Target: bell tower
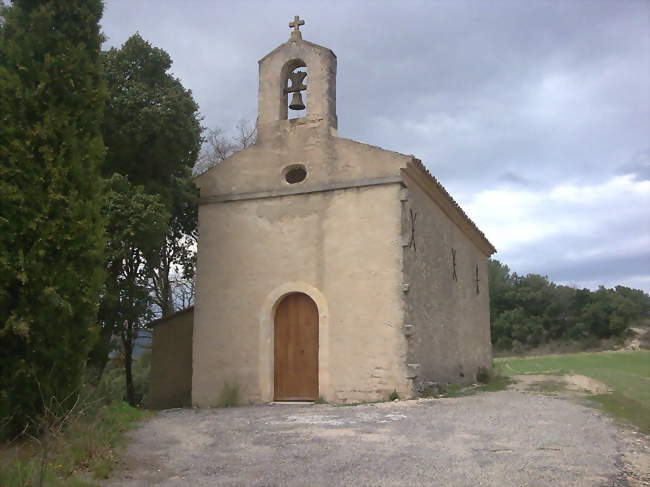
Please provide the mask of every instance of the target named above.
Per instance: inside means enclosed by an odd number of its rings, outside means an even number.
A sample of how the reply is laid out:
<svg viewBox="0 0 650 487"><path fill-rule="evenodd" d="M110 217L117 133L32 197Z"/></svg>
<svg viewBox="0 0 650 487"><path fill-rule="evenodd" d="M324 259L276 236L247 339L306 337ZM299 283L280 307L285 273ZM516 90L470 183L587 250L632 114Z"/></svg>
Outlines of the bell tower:
<svg viewBox="0 0 650 487"><path fill-rule="evenodd" d="M262 141L276 135L285 134L288 130L305 126L336 135L337 124L336 107L336 74L337 62L335 54L329 49L303 40L300 28L306 22L295 15L293 22L288 23L291 30L290 39L276 48L259 61L259 103L257 123L258 140ZM290 117L293 112L297 114L295 118Z"/></svg>

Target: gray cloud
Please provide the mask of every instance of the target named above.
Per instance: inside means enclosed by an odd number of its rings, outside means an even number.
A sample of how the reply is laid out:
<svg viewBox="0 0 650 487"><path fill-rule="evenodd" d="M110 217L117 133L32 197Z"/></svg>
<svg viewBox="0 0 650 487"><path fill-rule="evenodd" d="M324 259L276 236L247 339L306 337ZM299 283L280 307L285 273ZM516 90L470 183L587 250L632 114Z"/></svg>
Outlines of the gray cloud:
<svg viewBox="0 0 650 487"><path fill-rule="evenodd" d="M628 279L650 290L650 265L636 247L626 256L618 253L631 240L649 237L648 195L637 185L634 199L615 197L629 186L610 183L616 175L634 174L635 181L650 180L648 137L650 130L650 4L644 0L545 1L541 0L402 2L301 1L273 2L158 1L107 0L103 27L111 45L118 45L137 30L152 43L167 50L175 61L173 70L194 93L208 126L233 127L239 118L255 119L257 103L257 60L289 37L287 23L296 13L305 18L304 39L332 48L338 57L338 108L340 135L408 154L416 154L454 195L495 242L507 242L500 257L518 271L547 273L556 279L601 282ZM516 216L518 224L552 228L561 214L560 235L542 232L530 241L515 241L506 216L500 221L472 206L494 191L522 192L514 204L524 205ZM606 199L608 206L622 205L616 216L594 202L592 212L580 210L568 200L550 201L542 197L565 185L580 194ZM600 248L591 261L574 262L564 256L568 242L578 253ZM587 220L590 233L573 238L571 222L579 229ZM618 273L624 262L633 262L625 275ZM509 209L496 206L490 211L507 214ZM613 218L618 231L611 232Z"/></svg>
<svg viewBox="0 0 650 487"><path fill-rule="evenodd" d="M633 174L638 181L650 180L650 148L648 148L633 155L633 156L629 163L623 165L618 168L618 174Z"/></svg>
<svg viewBox="0 0 650 487"><path fill-rule="evenodd" d="M648 271L650 267L650 249L636 249L623 254L618 254L604 250L592 254L595 239L563 235L524 245L507 253L502 261L514 263L514 268L524 268L524 273L535 273L549 276L554 282L581 287L593 287L596 283L612 287L618 284L632 286L649 286ZM617 239L613 232L599 233L598 245L603 249L611 249L616 247ZM572 256L557 249L576 249Z"/></svg>

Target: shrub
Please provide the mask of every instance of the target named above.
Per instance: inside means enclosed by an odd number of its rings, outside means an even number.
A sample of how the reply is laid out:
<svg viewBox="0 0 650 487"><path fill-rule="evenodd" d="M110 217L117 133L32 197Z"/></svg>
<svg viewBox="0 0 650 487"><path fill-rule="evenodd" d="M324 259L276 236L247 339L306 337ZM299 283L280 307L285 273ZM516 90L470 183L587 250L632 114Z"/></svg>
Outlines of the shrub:
<svg viewBox="0 0 650 487"><path fill-rule="evenodd" d="M118 401L126 400L126 385L124 368L120 357L113 357L107 364L97 384L95 391L95 396L107 403ZM137 404L142 404L146 402L146 396L148 388L151 359L151 352L146 350L134 360L133 367L133 377L135 396Z"/></svg>
<svg viewBox="0 0 650 487"><path fill-rule="evenodd" d="M0 484L4 487L28 487L46 485L52 487L88 486L96 484L86 481L87 474L91 473L96 478L106 478L110 473L115 461L113 450L123 439L123 433L138 420L149 414L122 402L115 402L109 405L100 405L95 401L87 397L78 401L74 409L65 417L47 414L42 417L42 431L39 437L27 437L0 449Z"/></svg>

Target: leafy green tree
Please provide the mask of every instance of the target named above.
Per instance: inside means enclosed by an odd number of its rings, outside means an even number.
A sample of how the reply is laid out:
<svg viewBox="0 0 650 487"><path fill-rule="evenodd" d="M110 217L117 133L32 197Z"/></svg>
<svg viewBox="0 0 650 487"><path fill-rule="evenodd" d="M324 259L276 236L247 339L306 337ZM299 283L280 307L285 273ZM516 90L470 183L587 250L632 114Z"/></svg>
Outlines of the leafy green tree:
<svg viewBox="0 0 650 487"><path fill-rule="evenodd" d="M588 301L579 311L576 318L579 324L579 329L583 335L592 335L602 339L621 335L632 322L646 315L643 304L643 294L638 294L633 291L643 292L619 286L615 289L607 289L601 286L595 292L591 292ZM632 296L640 298L638 302Z"/></svg>
<svg viewBox="0 0 650 487"><path fill-rule="evenodd" d="M132 368L133 346L139 332L152 318L152 295L146 264L156 259L168 228L169 213L158 195L147 194L142 186L133 186L124 175L116 174L107 182L104 210L108 235L106 263L108 277L103 288L99 317L106 328L119 335L124 359L126 383L126 399L132 405L138 404L138 399L135 395Z"/></svg>
<svg viewBox="0 0 650 487"><path fill-rule="evenodd" d="M499 315L493 324L494 331L497 337L494 343L498 348L511 348L514 343L530 346L538 345L543 341L544 335L544 329L542 325L540 317L531 315L522 307L517 307L513 309L505 311Z"/></svg>
<svg viewBox="0 0 650 487"><path fill-rule="evenodd" d="M196 248L198 237L198 209L196 203L198 196L197 191L190 177L176 178L172 184L169 226L163 244L160 248L157 259L147 261L147 267L152 283L154 302L163 317L175 311L177 304L174 295L174 287L179 280L193 280L196 261Z"/></svg>
<svg viewBox="0 0 650 487"><path fill-rule="evenodd" d="M79 385L87 353L92 343L98 290L100 285L103 246L99 170L104 154L101 126L106 94L101 74L100 47L102 40L98 24L103 10L101 0L15 0L3 13L4 21L0 26L0 240L0 418L11 418L7 433L14 433L39 414L46 398L56 397L65 406L64 398L71 397Z"/></svg>
<svg viewBox="0 0 650 487"><path fill-rule="evenodd" d="M598 290L579 289L553 284L547 277L535 274L520 276L509 271L508 267L495 260L490 260L489 266L492 343L498 348L509 348L518 343L525 346L535 346L550 340L567 339L573 340L600 339L621 336L629 326L637 321L647 318L650 313L650 296L640 290L619 286L614 289L607 289L601 286Z"/></svg>
<svg viewBox="0 0 650 487"><path fill-rule="evenodd" d="M201 144L201 128L197 105L190 91L184 88L180 81L169 73L172 63L170 56L162 49L153 47L136 33L119 49L112 49L105 53L104 62L109 93L104 129L104 135L108 150L105 174L119 173L126 175L133 184L142 185L148 193L160 195L171 216L167 234L156 259L147 261L156 303L162 315L174 312L171 281L174 275L193 276L194 254L197 224L196 200L198 195L192 181L191 171L197 159Z"/></svg>
<svg viewBox="0 0 650 487"><path fill-rule="evenodd" d="M512 284L512 277L508 266L495 259L489 259L488 264L488 277L490 300L490 307L492 322L501 313L506 310L512 308L508 302L508 298L507 294Z"/></svg>
<svg viewBox="0 0 650 487"><path fill-rule="evenodd" d="M640 317L645 318L650 317L650 296L646 293L638 289L634 289L619 285L614 288L614 290L619 298L627 301L627 306L631 315L635 317Z"/></svg>
<svg viewBox="0 0 650 487"><path fill-rule="evenodd" d="M154 47L135 34L119 49L114 48L104 53L103 60L108 92L103 131L107 152L104 174L109 179L115 174L123 175L129 183L142 188L142 193L157 197L167 212L166 227L154 252L151 245L140 249L142 258L139 279L149 279L150 309L138 308L141 322L150 316L151 306L157 307L161 315L173 312L175 303L172 297L173 279L177 276L191 277L193 273L197 217L196 203L197 192L191 181L191 170L196 160L201 145L201 129L198 108L190 91L168 72L173 62L164 50ZM102 302L101 339L91 355L91 363L102 371L111 348L111 338L119 333L121 322L118 314L111 315L110 292ZM109 270L108 281L115 281L115 275Z"/></svg>
<svg viewBox="0 0 650 487"><path fill-rule="evenodd" d="M105 114L103 129L104 140L108 149L104 166L104 176L109 177L116 173L126 175L132 184L143 186L148 193L161 195L168 208L172 206L173 192L179 186L174 183L175 178L188 178L199 153L201 142L201 130L198 106L193 98L190 90L185 89L179 80L169 73L172 63L170 56L164 50L152 46L137 33L128 39L120 49L113 48L104 53L103 61L109 96Z"/></svg>

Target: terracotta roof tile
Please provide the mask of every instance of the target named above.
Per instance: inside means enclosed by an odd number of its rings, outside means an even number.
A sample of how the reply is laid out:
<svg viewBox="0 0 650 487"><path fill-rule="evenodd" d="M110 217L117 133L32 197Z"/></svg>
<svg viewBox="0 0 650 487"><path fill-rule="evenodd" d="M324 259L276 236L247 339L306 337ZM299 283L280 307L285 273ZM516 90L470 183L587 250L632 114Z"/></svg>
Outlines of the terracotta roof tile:
<svg viewBox="0 0 650 487"><path fill-rule="evenodd" d="M434 177L420 159L413 156L411 156L412 162L429 178L456 210L475 232L479 234L482 239L490 246L493 252L496 252L496 248L492 245L485 235L467 215L461 207L438 180Z"/></svg>

